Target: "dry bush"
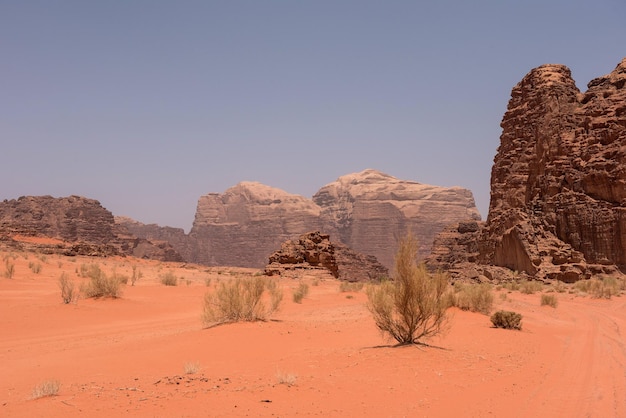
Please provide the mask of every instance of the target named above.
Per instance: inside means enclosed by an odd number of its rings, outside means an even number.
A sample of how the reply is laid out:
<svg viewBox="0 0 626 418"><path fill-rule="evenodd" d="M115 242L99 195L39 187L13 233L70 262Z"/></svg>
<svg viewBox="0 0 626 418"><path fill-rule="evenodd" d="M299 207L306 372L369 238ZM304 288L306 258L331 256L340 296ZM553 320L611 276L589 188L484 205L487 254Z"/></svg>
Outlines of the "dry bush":
<svg viewBox="0 0 626 418"><path fill-rule="evenodd" d="M75 287L74 282L70 280L64 271L59 278L58 282L61 292L61 296L64 304L68 304L76 300L78 295L75 291Z"/></svg>
<svg viewBox="0 0 626 418"><path fill-rule="evenodd" d="M534 293L542 290L543 289L543 285L541 282L532 280L526 280L521 283L520 288L521 293L526 294L534 294Z"/></svg>
<svg viewBox="0 0 626 418"><path fill-rule="evenodd" d="M358 292L364 287L364 283L362 282L354 282L342 281L340 284L339 288L340 292Z"/></svg>
<svg viewBox="0 0 626 418"><path fill-rule="evenodd" d="M384 335L390 336L400 344L423 344L420 340L433 336L441 332L446 320L446 310L449 306L445 296L446 290L448 285L446 276L442 274L430 275L423 264L418 265L416 259L418 246L417 241L410 233L400 243L395 259L395 273L394 280L371 286L367 288L368 308L372 314L376 325Z"/></svg>
<svg viewBox="0 0 626 418"><path fill-rule="evenodd" d="M219 282L214 292L207 293L204 298L202 319L204 327L208 327L231 322L266 320L272 313L278 309L283 296L276 280L258 276L245 278L237 278ZM268 293L268 297L263 296Z"/></svg>
<svg viewBox="0 0 626 418"><path fill-rule="evenodd" d="M486 283L478 284L461 284L457 282L454 287L455 291L451 298L451 305L459 308L463 310L468 310L474 312L478 312L487 315L491 312L494 300L490 285Z"/></svg>
<svg viewBox="0 0 626 418"><path fill-rule="evenodd" d="M558 307L558 300L556 296L551 294L542 294L541 296L540 305L543 306L550 306L554 308Z"/></svg>
<svg viewBox="0 0 626 418"><path fill-rule="evenodd" d="M34 388L31 395L31 399L38 399L44 397L56 396L60 389L60 385L59 381L55 380L49 380L40 383Z"/></svg>
<svg viewBox="0 0 626 418"><path fill-rule="evenodd" d="M200 370L200 366L199 362L188 362L184 364L184 373L187 374L195 374Z"/></svg>
<svg viewBox="0 0 626 418"><path fill-rule="evenodd" d="M42 266L40 263L36 263L31 261L28 264L29 267L33 273L38 274L41 272Z"/></svg>
<svg viewBox="0 0 626 418"><path fill-rule="evenodd" d="M132 268L132 273L130 281L131 281L131 286L134 286L137 280L141 279L143 276L143 275L142 271L137 269L137 266L133 265Z"/></svg>
<svg viewBox="0 0 626 418"><path fill-rule="evenodd" d="M13 262L7 257L5 257L5 269L4 276L7 278L12 279L14 275L15 271L15 267Z"/></svg>
<svg viewBox="0 0 626 418"><path fill-rule="evenodd" d="M278 371L276 375L277 380L278 384L282 384L286 385L290 387L294 385L296 385L295 384L297 380L297 375L292 373L286 373Z"/></svg>
<svg viewBox="0 0 626 418"><path fill-rule="evenodd" d="M292 295L293 297L293 301L297 303L301 303L303 298L307 295L309 291L309 287L306 283L300 282L296 290L294 290Z"/></svg>
<svg viewBox="0 0 626 418"><path fill-rule="evenodd" d="M177 286L178 282L178 280L174 274L170 270L162 275L160 280L163 285L168 286Z"/></svg>
<svg viewBox="0 0 626 418"><path fill-rule="evenodd" d="M505 311L501 310L494 313L491 317L491 321L496 328L514 329L521 330L522 324L521 325L522 315L518 313L510 311Z"/></svg>
<svg viewBox="0 0 626 418"><path fill-rule="evenodd" d="M613 277L605 277L603 278L595 278L577 281L574 285L575 289L581 292L589 294L595 298L604 298L609 299L613 296L618 295L624 288L624 281Z"/></svg>
<svg viewBox="0 0 626 418"><path fill-rule="evenodd" d="M83 284L81 290L84 295L89 298L95 298L106 297L117 298L121 296L121 283L118 277L114 276L107 276L101 269L99 265L95 264L92 264L84 269L84 274L89 278L88 282ZM81 265L81 272L83 271L83 267Z"/></svg>

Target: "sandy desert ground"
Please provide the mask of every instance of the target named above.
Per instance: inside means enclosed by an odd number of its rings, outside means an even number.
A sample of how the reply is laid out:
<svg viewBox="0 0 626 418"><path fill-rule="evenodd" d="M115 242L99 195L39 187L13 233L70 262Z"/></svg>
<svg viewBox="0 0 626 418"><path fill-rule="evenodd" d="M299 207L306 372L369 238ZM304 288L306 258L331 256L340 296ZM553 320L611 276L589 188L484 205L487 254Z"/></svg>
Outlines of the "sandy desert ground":
<svg viewBox="0 0 626 418"><path fill-rule="evenodd" d="M449 331L429 342L437 347L394 347L379 334L365 306L365 292L340 292L337 280L305 278L311 293L298 305L290 296L298 281L286 277L280 280L286 294L280 311L268 322L241 323L203 329L200 317L203 297L218 281L256 273L252 270L190 266L124 258L100 259L0 252L3 272L7 256L15 266L13 278L0 277L0 417L129 416L154 417L307 416L450 417L626 417L626 350L621 332L626 329L626 297L615 297L607 301L560 292L558 308L540 306L540 294L508 293L505 301L496 293L496 309L516 310L524 315L522 331L494 329L487 315L450 309ZM81 264L98 263L105 270L130 275L134 264L144 275L134 286L124 286L121 299L81 299L69 305L62 304L57 280L63 270L78 284L86 279L76 276ZM46 381L59 381L60 388L56 396L32 399L33 388ZM178 286L163 286L158 277L169 270L180 278ZM41 264L41 271L35 274L28 265ZM195 373L185 374L185 366L199 369Z"/></svg>

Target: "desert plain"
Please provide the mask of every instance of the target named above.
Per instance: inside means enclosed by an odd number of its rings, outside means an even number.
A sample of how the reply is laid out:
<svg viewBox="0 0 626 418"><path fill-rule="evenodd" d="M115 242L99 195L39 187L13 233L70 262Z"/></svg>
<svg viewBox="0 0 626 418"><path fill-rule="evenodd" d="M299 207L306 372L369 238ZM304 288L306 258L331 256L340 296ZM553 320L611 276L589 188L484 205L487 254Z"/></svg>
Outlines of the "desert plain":
<svg viewBox="0 0 626 418"><path fill-rule="evenodd" d="M626 329L626 298L620 295L601 300L576 291L571 286L553 294L558 298L558 307L540 306L541 291L531 294L494 287L494 310L515 310L523 315L522 331L493 328L488 315L450 308L447 332L427 341L430 346L396 346L380 334L366 306L367 296L363 290L341 291L339 281L321 274L279 278L284 295L281 308L266 321L228 324L205 329L201 320L203 297L221 281L260 274L258 270L151 261L125 257L92 258L3 251L0 257L14 264L13 276L0 278L0 417L130 416L149 417L316 416L443 417L626 417L626 351L622 330ZM87 279L80 276L81 265L98 264L105 272L131 276L133 267L142 274L135 284L123 284L120 298L91 299L83 297L67 305L62 302L58 279L63 272L78 286ZM291 295L301 281L309 285L309 294L298 304ZM59 384L55 395L37 397L34 390L47 383ZM169 271L177 277L178 286L163 286L160 278Z"/></svg>

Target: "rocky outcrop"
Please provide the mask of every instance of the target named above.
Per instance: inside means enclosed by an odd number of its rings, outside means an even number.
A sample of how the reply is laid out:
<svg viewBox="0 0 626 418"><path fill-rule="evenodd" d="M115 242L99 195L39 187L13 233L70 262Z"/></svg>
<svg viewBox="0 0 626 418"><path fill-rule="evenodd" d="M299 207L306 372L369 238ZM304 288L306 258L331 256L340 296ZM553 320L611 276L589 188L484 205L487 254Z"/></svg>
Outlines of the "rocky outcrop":
<svg viewBox="0 0 626 418"><path fill-rule="evenodd" d="M410 231L416 236L420 244L419 256L423 258L430 253L434 236L449 224L467 219L480 220L480 216L476 208L472 194L469 190L458 187L447 188L423 184L411 181L401 180L375 170L366 170L362 172L343 176L320 189L313 197L313 201L322 208L321 214L326 230L335 231L340 241L357 252L374 255L383 265L392 268L398 240Z"/></svg>
<svg viewBox="0 0 626 418"><path fill-rule="evenodd" d="M135 237L122 227L116 225L112 214L96 200L75 196L56 198L49 196L25 196L15 200L6 200L0 203L0 234L4 237L2 241L5 245L17 248L27 247L33 249L40 245L42 250L70 255L88 255L95 256L128 255L171 261L179 261L183 259L165 242L156 244L146 240ZM58 240L57 244L35 244L15 239L20 236L47 237Z"/></svg>
<svg viewBox="0 0 626 418"><path fill-rule="evenodd" d="M255 182L242 182L231 188L222 194L213 193L200 197L193 225L189 235L195 241L189 261L210 265L224 265L246 267L261 267L265 265L270 254L284 241L311 230L321 229L320 208L309 199Z"/></svg>
<svg viewBox="0 0 626 418"><path fill-rule="evenodd" d="M341 177L336 181L323 187L310 199L257 183L243 182L221 194L208 194L200 198L193 227L189 235L194 240L189 261L212 265L227 265L247 267L262 267L272 251L285 241L311 230L323 230L336 237L336 242L341 243L363 254L373 255L388 268L392 266L398 239L411 230L421 242L421 256L428 254L434 235L450 223L468 218L480 220L471 192L461 188L445 188L401 180L374 170L365 171Z"/></svg>
<svg viewBox="0 0 626 418"><path fill-rule="evenodd" d="M614 274L626 266L626 58L609 74L591 81L585 94L578 90L567 67L560 65L544 65L532 70L513 88L507 111L503 117L501 143L494 161L491 178L491 199L488 218L477 240L479 263L500 266L540 278L556 279L571 282L601 273ZM472 246L470 253L475 257L477 249ZM453 252L457 241L447 248Z"/></svg>
<svg viewBox="0 0 626 418"><path fill-rule="evenodd" d="M378 280L389 275L387 269L378 262L375 257L362 255L343 245L331 243L329 235L317 231L304 234L297 239L284 241L279 250L273 253L269 258L269 263L264 270L267 275L279 275L301 271L321 270L328 271L333 277L352 282Z"/></svg>
<svg viewBox="0 0 626 418"><path fill-rule="evenodd" d="M143 239L153 243L169 243L172 249L177 253L185 260L191 260L191 255L194 244L192 238L187 235L182 228L177 228L165 226L160 226L156 224L144 224L124 216L114 216L115 224L122 227L135 237Z"/></svg>

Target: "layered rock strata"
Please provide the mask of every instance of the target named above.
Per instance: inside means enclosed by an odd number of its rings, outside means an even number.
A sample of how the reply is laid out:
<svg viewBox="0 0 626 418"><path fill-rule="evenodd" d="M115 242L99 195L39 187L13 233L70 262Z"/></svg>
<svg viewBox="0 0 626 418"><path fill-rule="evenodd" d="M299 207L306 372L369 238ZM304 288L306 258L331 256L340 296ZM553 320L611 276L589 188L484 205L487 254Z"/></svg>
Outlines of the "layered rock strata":
<svg viewBox="0 0 626 418"><path fill-rule="evenodd" d="M398 240L411 230L421 243L420 254L423 258L429 252L434 236L449 223L468 218L480 220L471 192L458 187L448 188L427 185L398 179L375 170L367 170L344 176L320 189L311 200L254 182L243 182L221 194L208 194L200 198L193 227L189 235L194 241L189 261L212 265L229 265L247 267L262 267L269 255L284 241L311 230L323 230L335 237L335 241L351 248L360 253L374 256L388 268L392 267Z"/></svg>
<svg viewBox="0 0 626 418"><path fill-rule="evenodd" d="M614 274L626 267L626 58L609 74L591 81L586 92L581 93L576 86L568 68L562 65L544 65L532 70L513 88L507 110L501 123L502 133L491 176L491 198L488 218L477 239L478 260L481 264L500 266L539 278L555 279L570 282L600 274ZM476 248L469 250L475 256Z"/></svg>
<svg viewBox="0 0 626 418"><path fill-rule="evenodd" d="M4 245L15 248L40 249L46 252L62 253L68 255L90 255L95 256L126 255L170 261L182 261L180 255L166 242L155 243L135 237L126 229L115 224L113 215L97 201L79 196L56 198L49 196L25 196L17 199L0 202L0 233ZM17 238L22 236L47 237L59 240L56 244L37 244Z"/></svg>

